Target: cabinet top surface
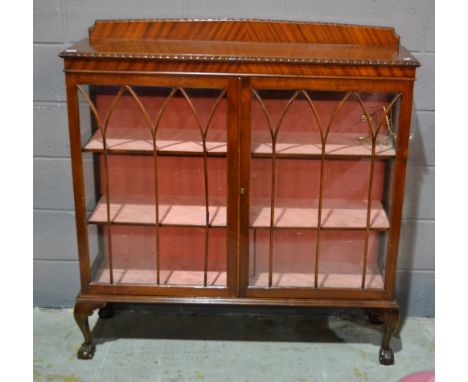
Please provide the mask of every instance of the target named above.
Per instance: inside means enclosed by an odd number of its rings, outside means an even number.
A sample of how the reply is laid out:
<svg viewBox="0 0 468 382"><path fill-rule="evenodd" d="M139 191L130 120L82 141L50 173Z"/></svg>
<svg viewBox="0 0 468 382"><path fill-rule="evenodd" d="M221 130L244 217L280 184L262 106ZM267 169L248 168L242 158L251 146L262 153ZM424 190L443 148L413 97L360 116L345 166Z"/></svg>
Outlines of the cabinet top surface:
<svg viewBox="0 0 468 382"><path fill-rule="evenodd" d="M408 66L419 66L419 62L403 47L399 45L399 38L392 28L337 24L257 20L99 20L90 29L89 38L82 40L60 54L64 58L105 58L149 60L231 62L286 63L308 63L349 65Z"/></svg>

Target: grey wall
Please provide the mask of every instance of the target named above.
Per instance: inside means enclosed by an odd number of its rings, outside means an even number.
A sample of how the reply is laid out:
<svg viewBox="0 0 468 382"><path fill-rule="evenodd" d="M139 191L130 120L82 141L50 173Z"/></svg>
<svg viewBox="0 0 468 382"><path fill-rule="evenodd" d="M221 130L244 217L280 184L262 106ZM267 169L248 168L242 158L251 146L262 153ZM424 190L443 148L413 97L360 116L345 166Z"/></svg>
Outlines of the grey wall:
<svg viewBox="0 0 468 382"><path fill-rule="evenodd" d="M417 74L413 121L413 136L411 147L398 276L398 291L400 303L410 315L434 316L434 73L434 2L429 0L376 0L372 1L358 0L347 1L327 0L308 1L304 0L173 0L169 1L153 0L128 1L120 0L34 0L34 304L40 306L71 306L79 288L76 241L74 230L74 222L64 83L61 61L56 54L71 43L87 37L87 28L93 24L95 19L120 18L262 18L320 21L393 26L401 37L402 42L423 64Z"/></svg>

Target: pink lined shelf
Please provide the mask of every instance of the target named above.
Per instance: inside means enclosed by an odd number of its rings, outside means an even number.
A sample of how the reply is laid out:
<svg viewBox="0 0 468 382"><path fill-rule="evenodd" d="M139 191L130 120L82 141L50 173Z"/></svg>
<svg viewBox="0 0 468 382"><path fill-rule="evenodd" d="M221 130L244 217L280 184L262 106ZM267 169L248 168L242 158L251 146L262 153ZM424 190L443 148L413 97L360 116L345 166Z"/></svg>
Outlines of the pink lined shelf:
<svg viewBox="0 0 468 382"><path fill-rule="evenodd" d="M152 153L153 149L153 142L151 134L148 128L108 128L106 135L106 142L108 151L116 153L135 152L145 154ZM200 132L195 129L162 129L157 132L157 149L159 152L179 154L186 153L203 153L203 146ZM226 136L226 132L222 130L209 130L206 144L208 153L214 154L225 155L227 151ZM83 150L91 152L102 152L104 149L102 135L98 129L85 145Z"/></svg>
<svg viewBox="0 0 468 382"><path fill-rule="evenodd" d="M318 276L318 288L361 288L362 274L355 272L346 272L345 269L337 269L336 266L333 272L320 272ZM156 284L156 273L154 269L117 268L113 268L114 279L116 284L133 284L152 285ZM203 281L204 275L203 271L173 270L174 271L161 270L161 285L194 286L203 285ZM281 273L273 272L273 278L272 287L314 287L314 273ZM383 289L384 285L384 280L382 275L378 271L372 272L367 271L366 276L365 289ZM218 271L207 271L207 286L226 286L226 272ZM268 285L268 272L261 272L251 280L249 287L253 288L260 287L264 287ZM103 265L98 271L93 282L98 283L109 283L108 278L109 268ZM342 264L340 268L344 268Z"/></svg>
<svg viewBox="0 0 468 382"><path fill-rule="evenodd" d="M160 285L187 286L204 286L204 271L174 270L161 270L160 277ZM113 268L114 282L117 284L131 284L156 285L156 273L155 269L137 269L129 267L130 268ZM207 286L221 287L225 287L227 284L226 272L218 271L207 271ZM109 267L103 266L98 270L93 283L109 284Z"/></svg>
<svg viewBox="0 0 468 382"><path fill-rule="evenodd" d="M109 152L118 153L134 152L144 154L153 153L153 143L150 131L146 128L110 128L107 132L106 144ZM159 153L174 154L203 154L203 147L200 132L195 129L161 129L157 134L157 149ZM289 132L280 137L276 146L276 156L310 156L317 157L321 156L321 141L318 133L307 133ZM371 156L372 149L370 143L360 139L357 133L341 133L337 134L330 134L327 139L325 154L330 157ZM226 132L222 130L212 130L208 133L206 145L208 154L223 156L227 154L227 142ZM253 132L252 153L253 157L270 157L272 153L271 138L268 133L260 132ZM104 150L101 132L97 130L85 145L83 150L89 152L100 152ZM392 158L396 155L394 147L385 143L383 137L378 140L376 147L376 156L380 158Z"/></svg>
<svg viewBox="0 0 468 382"><path fill-rule="evenodd" d="M344 269L338 268L344 268L344 264L338 264L331 272L319 272L318 277L318 288L361 288L362 277L362 273L350 271L348 272ZM273 272L272 287L314 287L314 272L304 273L281 273ZM384 289L384 280L382 275L378 271L366 273L365 289ZM249 287L255 288L259 287L263 288L268 286L268 272L263 272L251 278Z"/></svg>
<svg viewBox="0 0 468 382"><path fill-rule="evenodd" d="M318 276L318 288L361 288L362 274L358 273L340 273L338 269L333 272L320 272ZM131 269L113 268L114 279L116 284L133 284L152 285L156 284L156 273L154 269ZM195 271L177 270L169 271L161 270L161 285L194 286L203 285L203 279L204 275L203 271ZM273 272L273 278L272 287L314 287L314 273L277 273ZM372 273L366 272L365 289L384 289L384 281L383 276L379 273ZM226 286L226 272L207 271L207 286ZM268 285L268 272L263 272L254 277L254 282L249 284L249 288L264 287ZM93 282L96 283L108 283L108 274L109 270L106 266L99 269Z"/></svg>
<svg viewBox="0 0 468 382"><path fill-rule="evenodd" d="M324 229L365 229L367 220L367 201L339 200L332 200L326 199L323 204L322 211L321 227ZM291 200L289 201L280 199L276 201L275 210L275 220L274 224L275 228L316 228L318 220L318 200L307 201L303 200ZM269 204L261 201L256 205L255 199L251 204L251 228L270 228L270 216L271 209ZM390 226L388 218L384 209L380 201L373 200L371 211L370 228L376 230L387 230Z"/></svg>
<svg viewBox="0 0 468 382"><path fill-rule="evenodd" d="M276 146L276 152L277 156L321 156L321 139L319 133L305 132L288 132L280 134ZM330 133L326 140L325 149L326 156L359 156L371 156L372 152L372 146L367 140L360 139L362 134L356 133ZM272 147L271 138L268 133L260 132L253 132L252 147L253 156L272 156ZM395 150L392 145L386 144L385 137L381 136L377 141L376 148L376 157L390 158L395 157Z"/></svg>
<svg viewBox="0 0 468 382"><path fill-rule="evenodd" d="M110 210L110 220L112 224L155 225L156 223L154 198L148 196L117 196L111 197ZM322 210L322 229L366 229L367 201L326 200ZM205 205L198 204L202 201L191 198L172 198L168 200L161 200L159 207L159 218L161 226L186 226L205 227ZM306 207L306 201L294 201L286 202L279 200L275 209L275 228L317 228L318 212L317 208ZM251 228L270 228L270 206L251 206ZM390 225L384 209L380 201L374 201L371 211L371 229L378 230L387 230ZM226 227L226 206L219 204L209 206L210 226L215 227ZM89 223L102 224L107 223L107 205L105 197L101 197L89 218ZM315 200L308 205L317 204Z"/></svg>
<svg viewBox="0 0 468 382"><path fill-rule="evenodd" d="M111 196L110 203L110 221L114 224L151 225L156 225L155 207L154 198L149 196ZM181 198L161 199L159 206L159 221L161 226L196 226L205 227L205 218L206 209L204 205L200 204L196 204L194 198ZM226 206L220 205L209 205L210 221L210 226L215 227L226 227ZM104 195L98 202L95 208L89 218L89 223L102 224L107 222L107 203ZM201 203L201 198L197 200Z"/></svg>

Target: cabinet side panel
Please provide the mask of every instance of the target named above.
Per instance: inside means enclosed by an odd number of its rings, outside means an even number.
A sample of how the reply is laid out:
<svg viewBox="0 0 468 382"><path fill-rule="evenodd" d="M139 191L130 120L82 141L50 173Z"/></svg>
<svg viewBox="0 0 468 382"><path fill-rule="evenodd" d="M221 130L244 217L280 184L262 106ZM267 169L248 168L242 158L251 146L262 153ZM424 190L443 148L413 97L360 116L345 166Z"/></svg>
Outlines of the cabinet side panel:
<svg viewBox="0 0 468 382"><path fill-rule="evenodd" d="M80 267L80 272L81 292L86 293L88 288L89 280L89 256L86 212L83 167L81 152L81 146L80 123L78 97L76 85L77 85L76 79L72 76L67 75L66 81L70 144L72 167L74 196L77 238Z"/></svg>
<svg viewBox="0 0 468 382"><path fill-rule="evenodd" d="M408 149L410 130L413 93L413 82L406 83L401 97L400 104L398 127L397 152L393 175L393 183L391 201L391 228L389 233L389 237L387 254L385 287L388 298L393 298L394 293L398 251L400 232L402 211L404 195L406 170L408 154Z"/></svg>

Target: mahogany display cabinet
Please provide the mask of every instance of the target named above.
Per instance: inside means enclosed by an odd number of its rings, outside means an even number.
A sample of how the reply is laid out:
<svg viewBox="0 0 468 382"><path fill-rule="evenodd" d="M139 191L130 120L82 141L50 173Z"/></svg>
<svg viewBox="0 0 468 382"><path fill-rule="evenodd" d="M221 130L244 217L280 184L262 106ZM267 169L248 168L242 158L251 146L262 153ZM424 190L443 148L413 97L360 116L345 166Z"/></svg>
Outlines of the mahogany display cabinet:
<svg viewBox="0 0 468 382"><path fill-rule="evenodd" d="M394 358L389 342L399 324L399 309L394 292L415 73L419 63L401 46L393 28L317 23L251 20L98 20L85 39L59 54L64 59L81 286L73 314L85 338L77 357L91 359L95 350L87 318L98 308L102 318L111 315L112 303L166 303L361 308L383 321L383 339L379 355L381 364L393 364Z"/></svg>

